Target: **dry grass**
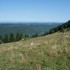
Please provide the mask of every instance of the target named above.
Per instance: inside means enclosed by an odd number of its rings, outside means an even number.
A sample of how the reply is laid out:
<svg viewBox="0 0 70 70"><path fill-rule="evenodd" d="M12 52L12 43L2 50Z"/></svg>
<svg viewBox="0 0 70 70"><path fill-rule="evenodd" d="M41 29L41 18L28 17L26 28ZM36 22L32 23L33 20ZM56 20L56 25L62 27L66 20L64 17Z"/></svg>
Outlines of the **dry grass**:
<svg viewBox="0 0 70 70"><path fill-rule="evenodd" d="M69 70L70 66L70 32L60 33L59 32L57 33L52 34L42 37L40 37L26 40L22 40L18 42L14 42L5 44L1 44L0 47L0 70Z"/></svg>

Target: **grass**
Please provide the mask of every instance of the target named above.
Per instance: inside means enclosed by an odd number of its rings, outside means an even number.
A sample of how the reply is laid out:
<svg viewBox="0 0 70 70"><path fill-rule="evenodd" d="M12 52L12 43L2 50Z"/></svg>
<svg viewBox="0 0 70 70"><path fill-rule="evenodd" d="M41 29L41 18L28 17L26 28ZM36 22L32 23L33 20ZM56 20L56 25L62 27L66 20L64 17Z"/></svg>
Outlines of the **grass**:
<svg viewBox="0 0 70 70"><path fill-rule="evenodd" d="M0 70L70 70L70 32L66 32L62 33L59 32L45 36L36 38L34 38L26 40L22 40L18 42L14 42L5 44L1 44L0 47ZM31 44L32 43L34 44Z"/></svg>

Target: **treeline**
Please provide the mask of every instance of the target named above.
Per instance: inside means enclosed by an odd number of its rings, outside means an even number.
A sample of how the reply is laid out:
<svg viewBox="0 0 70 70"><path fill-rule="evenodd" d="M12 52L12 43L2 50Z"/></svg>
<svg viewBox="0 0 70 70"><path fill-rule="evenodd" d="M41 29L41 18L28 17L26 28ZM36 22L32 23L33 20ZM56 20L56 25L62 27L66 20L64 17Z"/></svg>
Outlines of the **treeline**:
<svg viewBox="0 0 70 70"><path fill-rule="evenodd" d="M54 33L59 31L60 32L64 32L65 28L66 29L70 30L70 19L69 21L63 24L56 27L52 29L51 28L49 32L46 32L40 36L43 36Z"/></svg>
<svg viewBox="0 0 70 70"><path fill-rule="evenodd" d="M17 33L16 35L12 33L8 34L6 34L2 37L0 34L0 44L3 43L15 42L21 40L22 38L22 34Z"/></svg>
<svg viewBox="0 0 70 70"><path fill-rule="evenodd" d="M30 38L34 38L39 36L38 33L35 33L31 35L26 34L22 37L25 39Z"/></svg>
<svg viewBox="0 0 70 70"><path fill-rule="evenodd" d="M9 33L11 34L6 34L3 36L0 35L0 44L4 43L15 42L21 40L22 38L26 39L29 38L33 38L38 37L38 33L36 33L30 36L26 34L24 35L23 35L19 33L15 33L17 34Z"/></svg>

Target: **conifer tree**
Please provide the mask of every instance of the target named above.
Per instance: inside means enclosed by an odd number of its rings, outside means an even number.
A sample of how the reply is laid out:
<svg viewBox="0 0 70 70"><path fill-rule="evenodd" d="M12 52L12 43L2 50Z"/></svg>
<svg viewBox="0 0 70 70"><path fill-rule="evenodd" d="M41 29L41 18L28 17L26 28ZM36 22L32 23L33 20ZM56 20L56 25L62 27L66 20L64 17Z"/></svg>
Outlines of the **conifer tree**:
<svg viewBox="0 0 70 70"><path fill-rule="evenodd" d="M21 35L20 33L18 41L19 40L23 39L22 38L22 33Z"/></svg>
<svg viewBox="0 0 70 70"><path fill-rule="evenodd" d="M15 41L19 41L19 33L17 32Z"/></svg>
<svg viewBox="0 0 70 70"><path fill-rule="evenodd" d="M1 34L0 37L0 44L2 44L3 40Z"/></svg>
<svg viewBox="0 0 70 70"><path fill-rule="evenodd" d="M8 43L9 42L8 35L6 33L3 40L4 43Z"/></svg>
<svg viewBox="0 0 70 70"><path fill-rule="evenodd" d="M12 33L10 33L9 40L9 42L14 42L15 41L14 34Z"/></svg>
<svg viewBox="0 0 70 70"><path fill-rule="evenodd" d="M25 38L29 38L29 35L25 34Z"/></svg>
<svg viewBox="0 0 70 70"><path fill-rule="evenodd" d="M2 36L0 34L0 38L2 41Z"/></svg>

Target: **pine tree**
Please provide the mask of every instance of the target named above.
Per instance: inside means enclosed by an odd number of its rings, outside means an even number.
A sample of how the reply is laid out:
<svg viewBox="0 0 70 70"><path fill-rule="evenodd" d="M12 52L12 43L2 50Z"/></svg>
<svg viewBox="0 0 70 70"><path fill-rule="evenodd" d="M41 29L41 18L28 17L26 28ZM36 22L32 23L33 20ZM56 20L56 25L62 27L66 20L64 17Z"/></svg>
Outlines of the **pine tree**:
<svg viewBox="0 0 70 70"><path fill-rule="evenodd" d="M29 38L29 35L25 34L25 38Z"/></svg>
<svg viewBox="0 0 70 70"><path fill-rule="evenodd" d="M19 34L18 41L22 39L22 34Z"/></svg>
<svg viewBox="0 0 70 70"><path fill-rule="evenodd" d="M2 36L0 34L0 44L4 43L3 42Z"/></svg>
<svg viewBox="0 0 70 70"><path fill-rule="evenodd" d="M14 34L12 33L10 33L9 40L9 42L14 42L15 41Z"/></svg>
<svg viewBox="0 0 70 70"><path fill-rule="evenodd" d="M8 43L9 42L8 35L6 33L3 40L4 43Z"/></svg>
<svg viewBox="0 0 70 70"><path fill-rule="evenodd" d="M2 41L2 36L0 34L0 38Z"/></svg>
<svg viewBox="0 0 70 70"><path fill-rule="evenodd" d="M17 32L15 41L19 41L19 33Z"/></svg>

